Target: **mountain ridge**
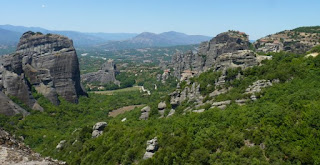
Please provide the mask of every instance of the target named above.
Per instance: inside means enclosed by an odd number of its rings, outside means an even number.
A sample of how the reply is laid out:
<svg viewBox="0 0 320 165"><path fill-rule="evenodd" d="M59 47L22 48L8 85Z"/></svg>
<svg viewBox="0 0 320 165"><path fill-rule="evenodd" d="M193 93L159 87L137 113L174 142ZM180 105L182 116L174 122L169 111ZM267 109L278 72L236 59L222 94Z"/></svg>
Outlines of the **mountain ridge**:
<svg viewBox="0 0 320 165"><path fill-rule="evenodd" d="M181 45L185 45L198 44L200 43L211 39L211 37L200 35L188 35L180 32L170 31L169 32L165 32L157 34L155 33L147 32L143 32L136 36L131 39L126 40L122 41L112 41L105 44L99 45L99 47L113 50L120 49L131 49L138 48L157 47L174 46Z"/></svg>

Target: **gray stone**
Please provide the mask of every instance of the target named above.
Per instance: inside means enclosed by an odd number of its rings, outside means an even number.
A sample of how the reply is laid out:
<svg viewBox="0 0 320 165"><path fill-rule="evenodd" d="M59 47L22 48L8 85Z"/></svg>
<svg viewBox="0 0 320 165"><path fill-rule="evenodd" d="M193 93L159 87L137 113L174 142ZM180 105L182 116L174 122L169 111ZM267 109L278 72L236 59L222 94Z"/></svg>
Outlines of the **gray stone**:
<svg viewBox="0 0 320 165"><path fill-rule="evenodd" d="M18 105L13 102L13 101L0 91L0 114L3 114L8 116L12 116L18 114L22 114L24 116L28 115L29 113Z"/></svg>
<svg viewBox="0 0 320 165"><path fill-rule="evenodd" d="M93 127L92 138L96 138L103 134L103 131L106 126L107 126L107 123L105 122L100 122L96 123Z"/></svg>
<svg viewBox="0 0 320 165"><path fill-rule="evenodd" d="M30 78L35 76L39 79L31 84L37 86L40 80L43 85L47 85L50 90L54 87L55 91L47 92L48 88L44 93L53 103L57 104L56 98L50 98L58 95L71 102L76 103L78 102L78 95L86 95L80 84L80 75L79 64L76 52L72 41L66 37L59 35L52 34L50 35L35 34L31 32L26 32L20 39L17 49L16 53L20 55L21 59L26 56L23 61L25 65L28 64L32 67L31 70L26 71L26 76L29 77L32 81L36 79ZM37 72L35 75L30 73L33 71ZM44 91L40 90L37 92L41 93ZM44 73L41 69L47 70Z"/></svg>
<svg viewBox="0 0 320 165"><path fill-rule="evenodd" d="M243 50L249 50L249 42L248 37L246 34L236 31L227 31L229 32L222 33L218 35L208 42L204 42L200 44L197 54L190 51L183 54L179 52L173 55L171 63L173 67L173 75L178 78L181 79L184 74L190 73L192 75L184 77L191 77L209 69L215 66L215 68L220 69L224 67L232 66L236 66L247 67L255 64L255 57L254 53L248 51L240 52ZM221 61L223 62L222 66L217 66ZM223 54L226 54L220 58L219 56ZM233 62L234 59L237 62ZM245 56L250 55L247 57ZM219 60L219 62L216 61Z"/></svg>
<svg viewBox="0 0 320 165"><path fill-rule="evenodd" d="M58 145L57 144L56 149L60 150L61 149L63 148L66 142L66 140L61 140L63 141L60 141Z"/></svg>
<svg viewBox="0 0 320 165"><path fill-rule="evenodd" d="M31 87L33 86L37 92L43 95L51 101L55 105L59 104L58 95L71 102L78 103L78 95L86 95L80 84L80 73L78 59L72 42L73 41L63 36L57 35L43 35L39 33L27 32L21 36L16 52L10 55L5 55L0 57L0 91L6 95L16 97L29 107L36 110L43 110L43 109L34 98L31 93Z"/></svg>
<svg viewBox="0 0 320 165"><path fill-rule="evenodd" d="M205 111L205 109L200 109L198 110L194 110L191 112L200 113L201 113Z"/></svg>
<svg viewBox="0 0 320 165"><path fill-rule="evenodd" d="M160 102L158 105L158 110L164 110L166 107L166 103L164 102Z"/></svg>
<svg viewBox="0 0 320 165"><path fill-rule="evenodd" d="M85 74L81 76L81 80L84 82L88 83L99 82L101 85L106 84L112 82L119 85L120 83L115 77L118 72L116 66L113 61L114 60L109 59L107 62L102 65L99 71Z"/></svg>
<svg viewBox="0 0 320 165"><path fill-rule="evenodd" d="M144 160L147 159L151 158L155 153L158 149L158 144L157 137L154 137L156 138L147 141L147 144L146 151L143 157Z"/></svg>
<svg viewBox="0 0 320 165"><path fill-rule="evenodd" d="M147 106L141 109L141 116L138 118L141 120L147 120L149 118L149 114L150 110L151 110L149 106Z"/></svg>
<svg viewBox="0 0 320 165"><path fill-rule="evenodd" d="M93 130L103 131L104 129L107 125L107 123L105 122L100 122L96 123L93 127Z"/></svg>
<svg viewBox="0 0 320 165"><path fill-rule="evenodd" d="M172 108L167 116L167 118L173 116L175 112L174 108L173 110Z"/></svg>
<svg viewBox="0 0 320 165"><path fill-rule="evenodd" d="M212 107L210 108L218 107L216 108L222 109L222 110L226 108L228 104L229 105L231 102L231 100L225 100L227 101L216 102L212 103Z"/></svg>

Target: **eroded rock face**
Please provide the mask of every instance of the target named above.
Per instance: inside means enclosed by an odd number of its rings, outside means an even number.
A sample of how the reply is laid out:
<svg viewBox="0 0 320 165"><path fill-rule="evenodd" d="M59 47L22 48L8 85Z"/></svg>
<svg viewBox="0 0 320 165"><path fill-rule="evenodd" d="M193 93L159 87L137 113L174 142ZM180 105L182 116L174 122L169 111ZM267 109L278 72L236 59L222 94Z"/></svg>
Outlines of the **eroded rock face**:
<svg viewBox="0 0 320 165"><path fill-rule="evenodd" d="M320 37L317 33L309 32L304 32L292 30L287 30L274 34L269 35L260 39L253 43L257 51L266 53L271 52L276 52L285 51L300 54L304 53L308 51L313 47L320 44L320 40L319 42Z"/></svg>
<svg viewBox="0 0 320 165"><path fill-rule="evenodd" d="M258 80L256 81L246 89L245 94L249 94L251 95L250 98L253 102L254 101L257 99L256 94L260 92L261 92L262 89L267 87L272 86L272 82L269 80ZM274 80L274 82L278 82L278 80Z"/></svg>
<svg viewBox="0 0 320 165"><path fill-rule="evenodd" d="M43 95L50 100L53 104L57 105L59 104L58 95L70 102L77 103L79 95L86 95L80 84L80 75L78 59L72 41L64 36L48 34L46 36L39 33L27 32L22 35L16 51L16 52L10 55L5 55L0 57L0 91L7 96L13 96L17 98L32 109L39 110L44 110L37 102L32 95L31 92L32 86L39 93Z"/></svg>
<svg viewBox="0 0 320 165"><path fill-rule="evenodd" d="M80 75L79 64L76 52L73 46L73 41L64 36L48 34L49 35L35 34L32 32L26 32L22 36L18 45L16 53L20 54L22 60L21 62L27 77L29 77L31 85L34 85L37 91L42 94L55 104L58 104L57 94L70 102L77 103L79 95L86 95L80 84Z"/></svg>
<svg viewBox="0 0 320 165"><path fill-rule="evenodd" d="M258 65L258 62L256 56L254 52L250 50L239 50L232 53L226 53L222 54L216 58L216 61L213 68L215 69L213 70L224 70L228 68L241 68L243 69L249 67Z"/></svg>
<svg viewBox="0 0 320 165"><path fill-rule="evenodd" d="M3 114L8 116L12 116L17 114L21 114L25 116L29 114L29 113L18 105L13 102L13 101L0 91L0 114Z"/></svg>
<svg viewBox="0 0 320 165"><path fill-rule="evenodd" d="M154 137L156 138L147 141L147 146L146 151L143 157L143 159L147 159L152 158L155 153L158 149L158 144L157 137Z"/></svg>
<svg viewBox="0 0 320 165"><path fill-rule="evenodd" d="M85 82L91 83L96 82L98 82L102 84L106 84L110 82L112 82L116 84L119 84L120 82L116 80L116 78L115 77L118 72L116 66L113 61L114 60L109 59L106 63L103 64L98 72L94 72L85 74L81 76L82 81Z"/></svg>
<svg viewBox="0 0 320 165"><path fill-rule="evenodd" d="M174 108L181 104L183 102L188 100L189 101L195 101L199 103L202 102L203 97L201 96L200 91L200 84L196 83L193 83L190 87L186 87L182 90L178 89L169 95L171 96L170 101L170 103L172 106Z"/></svg>
<svg viewBox="0 0 320 165"><path fill-rule="evenodd" d="M199 49L197 53L193 53L192 51L182 54L183 53L176 53L172 58L172 63L174 71L173 75L178 78L181 78L183 74L191 71L191 74L198 74L211 68L215 66L217 69L221 69L222 66L227 67L234 66L247 67L255 65L255 56L253 52L245 51L240 51L249 49L249 44L248 36L244 33L236 31L227 31L229 32L222 33L218 35L208 42L204 42L200 44ZM221 61L225 62L224 65L220 66ZM223 53L225 56L220 57Z"/></svg>

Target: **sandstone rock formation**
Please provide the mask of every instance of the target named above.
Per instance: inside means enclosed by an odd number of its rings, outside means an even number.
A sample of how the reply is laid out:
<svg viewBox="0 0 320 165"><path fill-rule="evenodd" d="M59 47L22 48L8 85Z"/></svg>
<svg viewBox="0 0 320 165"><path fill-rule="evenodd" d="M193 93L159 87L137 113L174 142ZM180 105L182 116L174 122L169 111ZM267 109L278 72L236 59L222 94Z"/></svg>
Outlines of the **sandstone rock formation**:
<svg viewBox="0 0 320 165"><path fill-rule="evenodd" d="M18 114L22 114L24 116L28 115L29 113L18 105L13 102L13 101L0 91L0 114L3 114L8 116L12 116Z"/></svg>
<svg viewBox="0 0 320 165"><path fill-rule="evenodd" d="M45 35L39 34L35 34L32 32L26 32L22 36L18 45L16 53L20 54L20 58L22 59L22 64L25 69L23 69L27 76L30 80L31 85L34 85L37 91L42 94L46 97L52 102L57 104L56 97L58 95L73 103L78 103L78 95L86 95L80 84L80 75L79 64L76 52L72 41L66 37L58 35L49 34Z"/></svg>
<svg viewBox="0 0 320 165"><path fill-rule="evenodd" d="M190 51L183 54L178 52L172 58L172 65L174 70L173 75L178 78L180 78L184 75L189 76L195 75L207 70L215 66L215 69L222 69L225 67L234 66L238 67L239 66L243 68L252 66L256 64L255 58L255 54L248 50L250 44L248 38L248 36L244 33L236 31L227 31L229 32L222 33L218 35L208 42L204 42L200 44L197 54ZM222 65L218 65L221 61L225 63ZM222 54L226 54L224 56L220 57Z"/></svg>
<svg viewBox="0 0 320 165"><path fill-rule="evenodd" d="M231 104L231 100L228 100L224 101L216 102L212 103L212 107L216 107L221 109L225 109L227 105Z"/></svg>
<svg viewBox="0 0 320 165"><path fill-rule="evenodd" d="M156 138L147 141L147 146L146 151L143 157L143 159L148 159L152 157L153 157L153 156L158 149L158 144L157 137L154 137Z"/></svg>
<svg viewBox="0 0 320 165"><path fill-rule="evenodd" d="M151 110L149 106L147 106L141 109L141 116L138 118L141 120L147 120L149 117L150 110Z"/></svg>
<svg viewBox="0 0 320 165"><path fill-rule="evenodd" d="M97 82L101 84L106 84L112 82L116 84L119 84L120 82L116 80L116 78L115 77L118 72L116 66L113 61L114 60L109 59L107 62L102 65L99 71L85 74L81 76L81 80L84 82L90 83Z"/></svg>
<svg viewBox="0 0 320 165"><path fill-rule="evenodd" d="M0 164L3 165L12 165L16 164L17 165L21 164L33 165L37 164L38 165L58 165L67 164L64 162L52 159L49 157L44 158L39 154L34 152L28 147L23 143L14 138L8 133L0 128Z"/></svg>
<svg viewBox="0 0 320 165"><path fill-rule="evenodd" d="M255 94L261 92L262 89L267 87L272 86L272 82L269 80L258 80L255 82L246 89L245 94L250 94L251 96L250 95L251 100L255 101L257 98ZM276 82L279 80L275 80Z"/></svg>
<svg viewBox="0 0 320 165"><path fill-rule="evenodd" d="M78 59L71 40L63 36L50 34L44 35L40 33L34 33L29 31L23 34L18 45L16 52L10 55L0 56L0 92L1 92L8 96L12 96L17 98L32 109L43 110L31 94L32 86L39 93L43 95L47 98L54 104L59 104L58 95L73 103L78 103L78 95L86 95L80 84L80 75Z"/></svg>
<svg viewBox="0 0 320 165"><path fill-rule="evenodd" d="M108 125L107 124L106 122L100 122L96 123L93 127L92 138L95 138L101 136L103 133L104 128Z"/></svg>
<svg viewBox="0 0 320 165"><path fill-rule="evenodd" d="M258 40L254 43L254 45L257 51L266 53L271 52L276 52L285 51L299 54L304 53L311 49L313 47L320 44L320 35L317 33L308 32L304 32L300 30L292 29L294 30L287 30L274 34L269 35Z"/></svg>
<svg viewBox="0 0 320 165"><path fill-rule="evenodd" d="M198 102L198 103L202 101L203 98L202 97L200 93L200 84L196 83L194 83L190 86L192 87L186 87L182 90L178 89L169 95L171 96L170 100L170 104L171 104L173 108L177 107L178 105L187 100L190 101L194 101Z"/></svg>
<svg viewBox="0 0 320 165"><path fill-rule="evenodd" d="M166 103L164 102L160 102L158 105L158 110L162 118L163 117L164 117L165 108L167 107Z"/></svg>

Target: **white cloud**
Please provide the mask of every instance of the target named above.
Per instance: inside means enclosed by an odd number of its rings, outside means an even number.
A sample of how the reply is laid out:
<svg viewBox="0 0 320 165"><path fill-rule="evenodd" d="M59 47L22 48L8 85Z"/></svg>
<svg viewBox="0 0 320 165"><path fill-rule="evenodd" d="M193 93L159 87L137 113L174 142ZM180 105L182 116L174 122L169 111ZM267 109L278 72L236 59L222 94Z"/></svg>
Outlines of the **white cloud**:
<svg viewBox="0 0 320 165"><path fill-rule="evenodd" d="M40 7L45 8L46 8L46 4L45 6L44 4Z"/></svg>

